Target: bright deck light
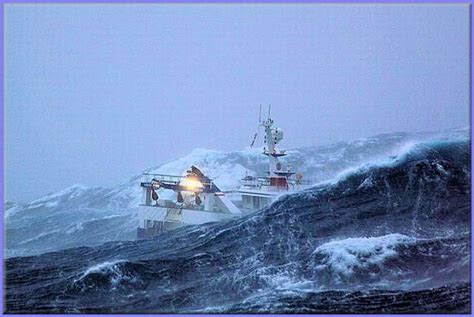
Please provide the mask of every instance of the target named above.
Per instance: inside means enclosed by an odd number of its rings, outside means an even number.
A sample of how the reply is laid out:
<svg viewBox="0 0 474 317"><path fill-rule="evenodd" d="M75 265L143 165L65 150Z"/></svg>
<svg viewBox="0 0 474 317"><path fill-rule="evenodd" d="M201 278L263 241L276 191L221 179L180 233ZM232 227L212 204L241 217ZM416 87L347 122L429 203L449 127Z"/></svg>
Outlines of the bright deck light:
<svg viewBox="0 0 474 317"><path fill-rule="evenodd" d="M198 180L195 178L187 177L180 182L180 185L184 187L186 190L191 191L200 191L204 187L202 183Z"/></svg>

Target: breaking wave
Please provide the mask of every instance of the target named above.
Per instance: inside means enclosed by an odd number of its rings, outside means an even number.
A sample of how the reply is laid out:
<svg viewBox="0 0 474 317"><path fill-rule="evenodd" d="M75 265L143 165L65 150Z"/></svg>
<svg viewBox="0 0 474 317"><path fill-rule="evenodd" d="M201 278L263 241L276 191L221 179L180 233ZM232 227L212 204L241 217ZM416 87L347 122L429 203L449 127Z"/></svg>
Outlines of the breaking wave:
<svg viewBox="0 0 474 317"><path fill-rule="evenodd" d="M404 155L344 173L335 182L323 183L302 192L283 196L270 206L256 213L229 221L181 228L147 241L110 242L98 247L82 247L37 256L7 259L6 264L6 310L11 313L30 312L96 312L161 313L198 312L345 313L382 312L415 313L470 312L470 211L471 179L470 146L468 140L425 143L413 146Z"/></svg>

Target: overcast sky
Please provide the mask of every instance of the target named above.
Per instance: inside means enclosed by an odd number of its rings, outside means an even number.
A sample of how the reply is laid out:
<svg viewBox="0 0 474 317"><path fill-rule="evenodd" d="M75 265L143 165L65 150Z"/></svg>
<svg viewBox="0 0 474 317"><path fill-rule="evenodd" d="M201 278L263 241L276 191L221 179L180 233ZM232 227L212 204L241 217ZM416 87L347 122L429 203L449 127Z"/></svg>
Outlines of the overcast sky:
<svg viewBox="0 0 474 317"><path fill-rule="evenodd" d="M184 155L196 147L228 151L242 149L249 145L256 128L259 104L272 104L274 117L285 132L284 146L288 148L354 139L386 132L434 130L468 126L469 120L469 5L165 5L10 5L6 5L5 40L5 125L6 199L12 201L26 201L77 183L94 186L107 186L119 183L147 168Z"/></svg>

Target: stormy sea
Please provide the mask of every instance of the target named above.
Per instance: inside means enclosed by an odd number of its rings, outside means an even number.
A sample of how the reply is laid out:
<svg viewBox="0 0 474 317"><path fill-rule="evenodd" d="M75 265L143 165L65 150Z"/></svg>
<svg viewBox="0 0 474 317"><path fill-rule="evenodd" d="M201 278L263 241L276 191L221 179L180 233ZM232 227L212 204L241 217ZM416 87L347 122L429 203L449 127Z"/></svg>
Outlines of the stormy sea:
<svg viewBox="0 0 474 317"><path fill-rule="evenodd" d="M271 205L257 212L223 222L184 227L165 233L153 239L137 241L128 238L135 224L132 216L109 206L101 219L77 227L79 210L72 216L75 222L65 227L58 205L66 200L60 195L49 195L57 203L47 202L47 197L28 206L10 206L6 222L7 252L9 256L5 264L5 312L10 313L471 313L471 150L469 137L427 138L418 142L406 142L405 136L385 135L356 145L339 145L325 150L341 154L338 164L345 167L329 179L318 182L307 190L281 196ZM373 151L390 142L407 145L395 155L381 155L375 162L363 163L367 158L361 154ZM22 232L28 232L27 221L41 225L42 214L50 221L41 227L53 232L36 232L22 241ZM95 191L87 206L87 218L99 213L91 207L101 198L111 194L104 189ZM363 162L351 168L341 163L349 148L355 150L352 161ZM119 241L105 242L97 233L101 228ZM217 165L229 170L231 161L249 169L244 160L235 159ZM75 191L72 199L89 195L91 190ZM305 159L308 165L316 165L314 157L308 154ZM50 247L55 240L67 241L56 249ZM330 171L331 161L321 165L321 170ZM90 243L96 237L100 244Z"/></svg>

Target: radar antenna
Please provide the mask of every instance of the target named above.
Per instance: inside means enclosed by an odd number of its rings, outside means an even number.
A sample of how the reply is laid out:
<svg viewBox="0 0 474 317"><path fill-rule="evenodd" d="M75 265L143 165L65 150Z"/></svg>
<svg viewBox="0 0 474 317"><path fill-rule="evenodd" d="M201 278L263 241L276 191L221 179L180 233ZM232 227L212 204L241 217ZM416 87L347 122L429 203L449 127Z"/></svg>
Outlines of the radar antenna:
<svg viewBox="0 0 474 317"><path fill-rule="evenodd" d="M260 103L259 108L259 124L260 126L262 119L261 121L261 116L262 106Z"/></svg>
<svg viewBox="0 0 474 317"><path fill-rule="evenodd" d="M260 130L261 122L261 114L262 106L260 103L259 110L259 122L257 131L254 136L250 146L251 149L255 143L256 140Z"/></svg>

